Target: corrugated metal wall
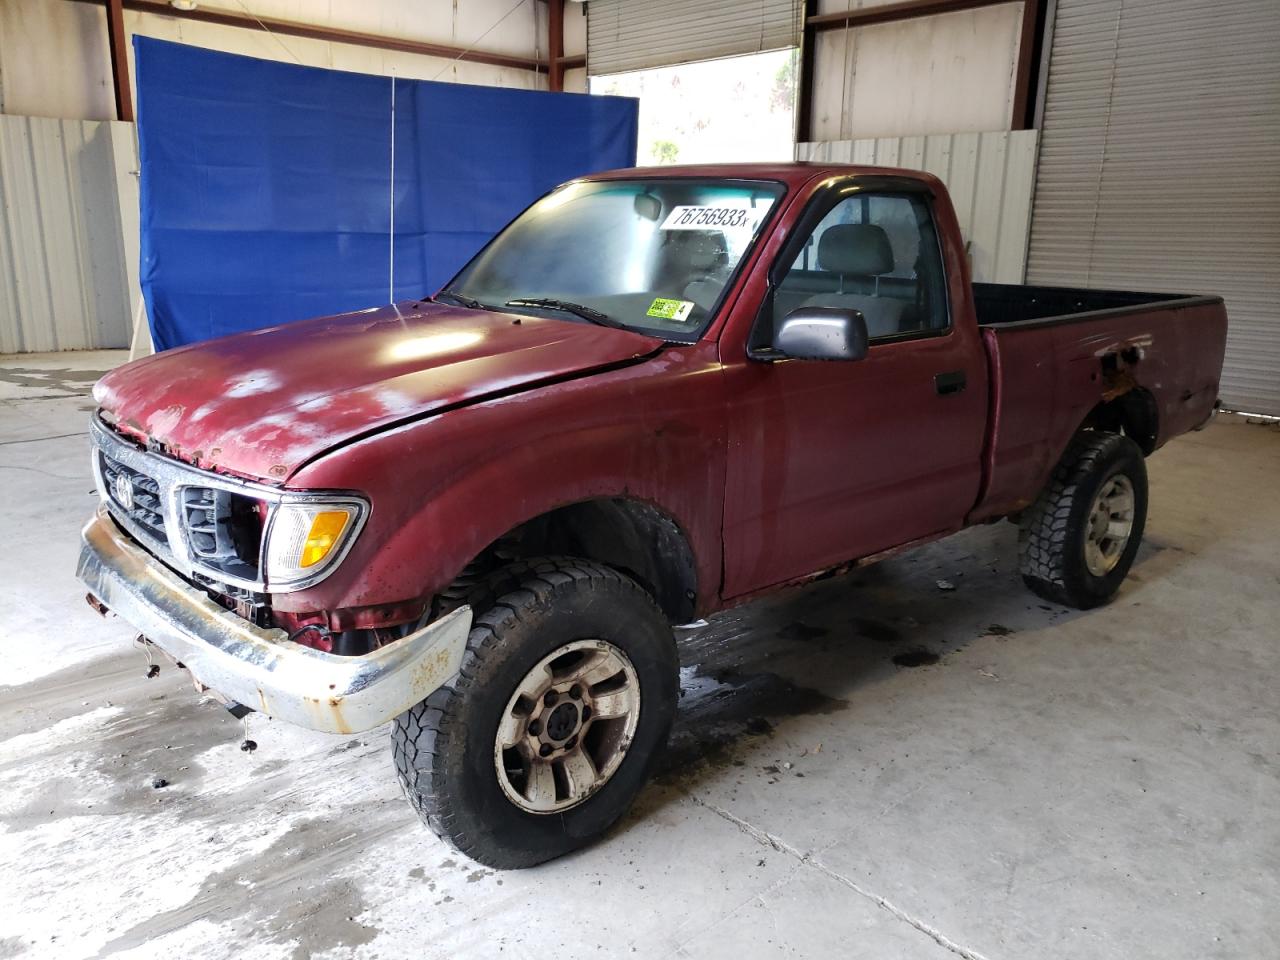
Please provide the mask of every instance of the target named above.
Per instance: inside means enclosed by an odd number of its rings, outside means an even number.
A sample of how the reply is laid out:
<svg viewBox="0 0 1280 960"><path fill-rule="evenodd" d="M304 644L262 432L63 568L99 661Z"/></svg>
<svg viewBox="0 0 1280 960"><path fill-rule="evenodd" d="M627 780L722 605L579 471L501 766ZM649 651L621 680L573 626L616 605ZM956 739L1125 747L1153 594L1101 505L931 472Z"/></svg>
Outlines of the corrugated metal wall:
<svg viewBox="0 0 1280 960"><path fill-rule="evenodd" d="M1028 275L1030 282L1225 295L1229 318L1229 333L1222 387L1223 403L1236 408L1280 415L1280 5L1274 0L1057 0L1030 245Z"/></svg>
<svg viewBox="0 0 1280 960"><path fill-rule="evenodd" d="M588 72L595 76L778 49L798 45L804 3L799 0L755 0L749 4L732 0L591 0L587 7L588 29Z"/></svg>
<svg viewBox="0 0 1280 960"><path fill-rule="evenodd" d="M133 312L139 298L137 153L133 125L118 122L63 120L0 115L0 353L117 347L129 346Z"/></svg>
<svg viewBox="0 0 1280 960"><path fill-rule="evenodd" d="M929 172L939 177L948 186L968 248L975 281L1022 284L1036 157L1037 131L1027 130L837 141L797 144L796 159L901 167Z"/></svg>

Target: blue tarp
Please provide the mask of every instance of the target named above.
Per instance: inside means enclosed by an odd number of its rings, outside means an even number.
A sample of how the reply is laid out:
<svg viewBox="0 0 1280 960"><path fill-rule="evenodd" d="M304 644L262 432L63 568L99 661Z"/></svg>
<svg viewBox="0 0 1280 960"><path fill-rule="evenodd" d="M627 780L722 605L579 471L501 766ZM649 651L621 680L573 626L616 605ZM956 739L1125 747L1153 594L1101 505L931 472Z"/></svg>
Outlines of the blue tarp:
<svg viewBox="0 0 1280 960"><path fill-rule="evenodd" d="M505 222L554 185L587 172L635 164L638 103L628 98L559 94L379 77L267 61L135 36L141 166L141 281L157 350L267 325L389 302L393 84L395 110L394 299L423 296L439 289Z"/></svg>

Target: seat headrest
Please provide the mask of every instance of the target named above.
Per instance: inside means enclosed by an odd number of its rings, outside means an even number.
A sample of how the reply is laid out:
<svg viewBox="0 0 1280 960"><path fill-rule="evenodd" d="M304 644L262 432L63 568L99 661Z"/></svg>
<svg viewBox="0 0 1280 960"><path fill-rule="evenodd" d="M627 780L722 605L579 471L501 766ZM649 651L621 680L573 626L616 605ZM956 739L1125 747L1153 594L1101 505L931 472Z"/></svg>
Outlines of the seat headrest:
<svg viewBox="0 0 1280 960"><path fill-rule="evenodd" d="M679 266L696 273L710 272L727 262L728 254L727 242L723 233L719 231L680 231L674 233L668 245L668 260Z"/></svg>
<svg viewBox="0 0 1280 960"><path fill-rule="evenodd" d="M891 273L895 267L893 251L884 228L871 224L839 224L829 227L822 235L818 243L817 262L820 268L833 273L875 276Z"/></svg>

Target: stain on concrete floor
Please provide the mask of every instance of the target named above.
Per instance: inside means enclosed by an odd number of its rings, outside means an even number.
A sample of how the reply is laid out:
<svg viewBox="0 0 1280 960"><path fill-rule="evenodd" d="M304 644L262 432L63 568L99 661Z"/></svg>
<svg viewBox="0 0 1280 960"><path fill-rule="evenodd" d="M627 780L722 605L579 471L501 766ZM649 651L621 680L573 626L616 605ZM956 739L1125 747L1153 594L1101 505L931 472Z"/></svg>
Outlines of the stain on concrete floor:
<svg viewBox="0 0 1280 960"><path fill-rule="evenodd" d="M39 392L25 396L26 400L38 399L52 391L57 396L88 396L91 387L109 371L68 368L53 369L0 366L0 383L32 389Z"/></svg>
<svg viewBox="0 0 1280 960"><path fill-rule="evenodd" d="M224 925L224 956L238 955L265 941L290 946L293 959L304 960L316 953L337 948L349 949L374 940L379 930L358 920L366 906L359 883L337 874L368 844L396 832L400 825L388 822L372 829L336 818L318 818L298 821L265 849L208 875L190 901L172 910L145 916L106 943L95 956L107 957L141 947L158 938L177 932L198 920Z"/></svg>

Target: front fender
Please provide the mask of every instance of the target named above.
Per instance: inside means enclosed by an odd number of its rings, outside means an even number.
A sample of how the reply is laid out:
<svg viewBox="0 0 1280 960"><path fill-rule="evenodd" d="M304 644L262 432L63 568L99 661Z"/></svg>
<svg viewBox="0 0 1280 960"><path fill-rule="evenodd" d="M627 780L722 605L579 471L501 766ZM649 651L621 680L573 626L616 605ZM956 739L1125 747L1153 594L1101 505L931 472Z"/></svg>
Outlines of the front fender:
<svg viewBox="0 0 1280 960"><path fill-rule="evenodd" d="M369 521L341 567L315 588L272 598L277 610L299 613L392 604L432 595L453 581L470 560L514 527L559 507L598 497L625 497L650 503L676 521L688 538L702 592L714 591L719 584L726 449L723 380L713 344L670 347L647 362L469 406L382 433L338 449L300 470L287 486L365 491L373 504Z"/></svg>

